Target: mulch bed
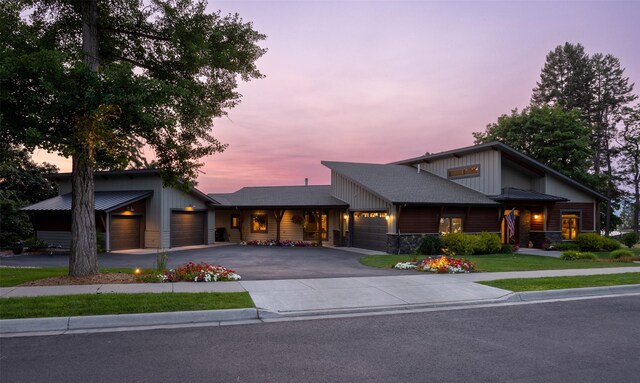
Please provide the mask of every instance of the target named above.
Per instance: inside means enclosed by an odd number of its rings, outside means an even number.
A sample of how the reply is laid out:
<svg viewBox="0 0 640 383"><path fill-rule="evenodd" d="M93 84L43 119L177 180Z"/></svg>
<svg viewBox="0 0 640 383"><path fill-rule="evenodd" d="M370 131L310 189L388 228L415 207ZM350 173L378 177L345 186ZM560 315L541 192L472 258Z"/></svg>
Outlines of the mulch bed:
<svg viewBox="0 0 640 383"><path fill-rule="evenodd" d="M19 286L49 286L72 285L83 285L106 284L121 284L138 283L135 279L134 275L125 273L101 273L96 275L83 277L79 277L63 276L46 278L28 282L22 284Z"/></svg>

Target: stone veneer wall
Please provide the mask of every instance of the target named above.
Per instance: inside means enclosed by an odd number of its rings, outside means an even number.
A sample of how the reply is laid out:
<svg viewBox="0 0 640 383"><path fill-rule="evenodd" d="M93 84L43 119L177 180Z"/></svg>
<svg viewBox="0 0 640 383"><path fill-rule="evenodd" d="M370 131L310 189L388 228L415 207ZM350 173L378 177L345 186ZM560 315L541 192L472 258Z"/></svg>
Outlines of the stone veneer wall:
<svg viewBox="0 0 640 383"><path fill-rule="evenodd" d="M436 234L387 234L387 245L386 249L387 253L392 254L413 254L416 250L420 244L421 240L424 235L428 235L439 236Z"/></svg>

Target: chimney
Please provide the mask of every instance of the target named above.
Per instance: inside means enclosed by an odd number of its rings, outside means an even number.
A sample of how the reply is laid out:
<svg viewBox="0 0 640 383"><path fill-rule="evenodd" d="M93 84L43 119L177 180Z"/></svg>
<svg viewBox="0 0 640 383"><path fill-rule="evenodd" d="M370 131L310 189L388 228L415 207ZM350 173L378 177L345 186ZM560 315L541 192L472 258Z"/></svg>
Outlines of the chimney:
<svg viewBox="0 0 640 383"><path fill-rule="evenodd" d="M305 178L305 186L308 186L308 178Z"/></svg>

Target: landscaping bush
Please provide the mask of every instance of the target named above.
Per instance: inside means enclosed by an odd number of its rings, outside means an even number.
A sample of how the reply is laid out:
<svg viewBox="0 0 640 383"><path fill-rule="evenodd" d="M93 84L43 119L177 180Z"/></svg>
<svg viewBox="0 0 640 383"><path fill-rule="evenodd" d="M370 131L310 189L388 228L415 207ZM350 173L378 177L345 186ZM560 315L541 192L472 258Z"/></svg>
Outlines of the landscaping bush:
<svg viewBox="0 0 640 383"><path fill-rule="evenodd" d="M621 247L620 243L612 239L603 237L595 233L584 233L576 235L575 242L581 251L611 251L619 249Z"/></svg>
<svg viewBox="0 0 640 383"><path fill-rule="evenodd" d="M442 247L442 243L439 237L427 235L422 237L420 243L415 252L418 255L439 255Z"/></svg>
<svg viewBox="0 0 640 383"><path fill-rule="evenodd" d="M512 254L514 251L513 246L509 244L503 244L501 247L500 253L503 254Z"/></svg>
<svg viewBox="0 0 640 383"><path fill-rule="evenodd" d="M615 259L617 259L623 257L632 257L635 255L629 250L624 249L620 249L612 252L611 251L610 258Z"/></svg>
<svg viewBox="0 0 640 383"><path fill-rule="evenodd" d="M475 240L476 240L474 236L461 233L449 233L451 234L444 235L441 239L443 252L447 255L451 256L460 255L472 255L474 250Z"/></svg>
<svg viewBox="0 0 640 383"><path fill-rule="evenodd" d="M477 237L474 246L473 254L494 254L499 253L502 249L502 244L500 238L497 234L491 233L483 232L475 236Z"/></svg>
<svg viewBox="0 0 640 383"><path fill-rule="evenodd" d="M553 245L553 249L559 251L576 251L580 250L580 248L576 243L570 242L559 242L561 243L556 243Z"/></svg>
<svg viewBox="0 0 640 383"><path fill-rule="evenodd" d="M597 258L598 257L594 254L589 252L581 252L569 250L570 251L564 251L560 257L560 259L569 261L578 260L596 260Z"/></svg>
<svg viewBox="0 0 640 383"><path fill-rule="evenodd" d="M637 235L639 234L634 232L630 232L625 234L624 234L621 239L622 243L629 248L631 248L640 241L640 235Z"/></svg>

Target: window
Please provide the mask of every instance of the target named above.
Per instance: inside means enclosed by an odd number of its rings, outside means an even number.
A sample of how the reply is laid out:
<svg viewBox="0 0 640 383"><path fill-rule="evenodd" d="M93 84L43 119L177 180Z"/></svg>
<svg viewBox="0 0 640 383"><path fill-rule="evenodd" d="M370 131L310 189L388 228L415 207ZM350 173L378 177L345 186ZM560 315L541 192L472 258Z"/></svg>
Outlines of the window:
<svg viewBox="0 0 640 383"><path fill-rule="evenodd" d="M574 240L576 235L579 233L580 223L580 213L576 212L567 212L561 214L562 227L561 225L562 238L565 240Z"/></svg>
<svg viewBox="0 0 640 383"><path fill-rule="evenodd" d="M374 218L386 218L388 213L384 212L355 212L354 215L355 217Z"/></svg>
<svg viewBox="0 0 640 383"><path fill-rule="evenodd" d="M461 233L463 230L463 217L441 217L439 225L439 234L443 235L451 233Z"/></svg>
<svg viewBox="0 0 640 383"><path fill-rule="evenodd" d="M479 176L480 172L480 164L476 164L462 167L452 168L448 169L447 174L447 178L459 178L475 176Z"/></svg>
<svg viewBox="0 0 640 383"><path fill-rule="evenodd" d="M231 229L238 229L240 226L240 215L238 214L232 214L230 220L230 225Z"/></svg>
<svg viewBox="0 0 640 383"><path fill-rule="evenodd" d="M268 231L268 219L266 214L252 214L251 219L251 232L256 233L267 233Z"/></svg>

